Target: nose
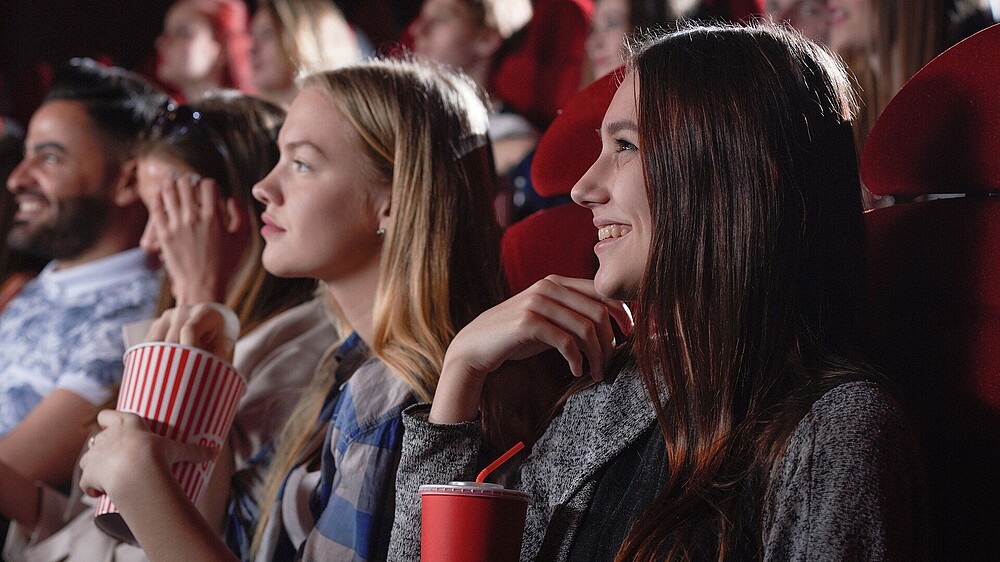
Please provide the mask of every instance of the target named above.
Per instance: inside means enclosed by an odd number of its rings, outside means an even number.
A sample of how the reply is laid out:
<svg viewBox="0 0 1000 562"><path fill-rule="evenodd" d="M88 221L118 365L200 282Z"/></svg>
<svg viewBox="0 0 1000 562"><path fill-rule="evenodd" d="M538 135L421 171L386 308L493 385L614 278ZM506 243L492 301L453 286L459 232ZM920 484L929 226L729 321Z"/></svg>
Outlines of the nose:
<svg viewBox="0 0 1000 562"><path fill-rule="evenodd" d="M25 158L14 168L8 176L6 184L7 189L12 193L16 193L28 182L27 173L29 166L27 158Z"/></svg>
<svg viewBox="0 0 1000 562"><path fill-rule="evenodd" d="M140 240L140 246L147 254L154 255L158 255L160 251L158 237L152 219L147 221L147 222Z"/></svg>
<svg viewBox="0 0 1000 562"><path fill-rule="evenodd" d="M279 183L275 177L277 167L275 167L266 176L253 186L251 193L255 199L266 206L280 203L280 188Z"/></svg>
<svg viewBox="0 0 1000 562"><path fill-rule="evenodd" d="M600 155L591 166L577 182L571 190L570 194L573 201L577 204L588 208L608 201L607 190L605 186L604 170L605 166Z"/></svg>

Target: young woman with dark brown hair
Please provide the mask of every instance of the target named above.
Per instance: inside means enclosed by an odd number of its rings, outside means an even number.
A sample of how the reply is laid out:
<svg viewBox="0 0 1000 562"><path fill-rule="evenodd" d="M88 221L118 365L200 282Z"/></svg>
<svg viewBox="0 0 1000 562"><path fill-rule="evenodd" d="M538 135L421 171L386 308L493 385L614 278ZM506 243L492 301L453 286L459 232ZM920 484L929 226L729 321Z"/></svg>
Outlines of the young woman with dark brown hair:
<svg viewBox="0 0 1000 562"><path fill-rule="evenodd" d="M389 558L414 561L419 555L420 503L417 486L472 479L481 437L476 421L481 387L503 363L555 348L565 356L574 374L590 381L569 398L521 467L519 487L530 494L521 560L919 559L921 542L911 440L897 406L862 361L862 217L850 123L854 102L845 70L833 54L782 27L759 25L747 27L689 27L640 45L601 126L602 154L573 190L573 200L593 211L600 267L594 281L550 277L486 312L462 330L449 347L433 404L415 406L405 411L406 436L397 481L397 510ZM630 336L617 346L611 318Z"/></svg>

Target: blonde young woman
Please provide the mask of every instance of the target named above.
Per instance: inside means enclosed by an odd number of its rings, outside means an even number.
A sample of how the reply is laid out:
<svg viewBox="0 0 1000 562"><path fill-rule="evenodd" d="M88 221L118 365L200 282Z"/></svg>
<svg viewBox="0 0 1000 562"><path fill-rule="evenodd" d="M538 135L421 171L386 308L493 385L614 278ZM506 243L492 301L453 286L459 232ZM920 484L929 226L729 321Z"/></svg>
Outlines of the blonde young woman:
<svg viewBox="0 0 1000 562"><path fill-rule="evenodd" d="M261 99L230 92L217 94L191 105L166 104L138 149L136 181L139 194L150 215L141 243L144 250L162 260L169 281L163 293L183 306L199 302L224 302L236 312L241 322L241 333L236 345L234 363L248 379L248 391L240 405L228 443L200 508L212 525L239 528L244 504L256 502L266 470L266 450L311 378L316 362L337 337L321 299L314 298L316 281L309 279L284 279L269 274L260 266L264 242L259 232L261 205L251 197L250 188L267 174L279 157L274 137L286 113L282 109ZM3 559L36 561L53 560L144 560L142 550L113 540L94 527L92 509L47 487L42 491L37 520L19 520L7 543Z"/></svg>
<svg viewBox="0 0 1000 562"><path fill-rule="evenodd" d="M260 94L275 102L286 106L290 105L298 91L296 80L300 76L341 67L358 61L362 54L355 34L336 5L331 0L261 0L251 21L252 46L250 51L254 84Z"/></svg>
<svg viewBox="0 0 1000 562"><path fill-rule="evenodd" d="M407 405L432 397L446 348L457 330L502 297L497 228L489 200L493 175L486 138L487 112L472 82L443 70L401 61L380 61L311 76L295 100L279 137L281 160L253 192L263 204L264 266L278 276L306 275L322 280L339 307L342 324L352 329L304 397L278 445L252 553L240 552L241 557L263 560L289 560L298 552L308 559L383 559L392 522L394 480L402 433L400 413ZM206 460L213 452L164 440L145 432L141 419L107 410L98 417L103 429L82 461L81 487L91 493L108 492L152 560L224 560L237 558L180 492L168 472L172 462ZM152 334L224 353L213 341L223 320L210 307L180 307L163 316ZM154 497L156 510L147 509Z"/></svg>

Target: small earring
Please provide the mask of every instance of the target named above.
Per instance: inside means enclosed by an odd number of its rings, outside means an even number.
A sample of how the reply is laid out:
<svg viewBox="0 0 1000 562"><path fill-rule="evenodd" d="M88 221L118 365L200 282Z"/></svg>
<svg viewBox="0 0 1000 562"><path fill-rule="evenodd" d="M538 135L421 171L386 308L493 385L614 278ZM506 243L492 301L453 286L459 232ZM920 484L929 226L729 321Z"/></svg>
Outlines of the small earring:
<svg viewBox="0 0 1000 562"><path fill-rule="evenodd" d="M376 231L376 235L383 238L386 232L385 228L379 227Z"/></svg>

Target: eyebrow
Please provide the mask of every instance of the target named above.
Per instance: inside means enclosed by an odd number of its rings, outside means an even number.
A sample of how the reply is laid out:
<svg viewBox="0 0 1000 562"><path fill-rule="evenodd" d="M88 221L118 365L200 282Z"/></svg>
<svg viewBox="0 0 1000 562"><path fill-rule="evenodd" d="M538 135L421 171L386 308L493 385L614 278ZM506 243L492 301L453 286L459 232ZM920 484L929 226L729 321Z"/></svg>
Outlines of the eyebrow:
<svg viewBox="0 0 1000 562"><path fill-rule="evenodd" d="M604 127L606 134L613 135L623 131L637 132L638 130L637 124L633 121L629 120L621 120L607 123Z"/></svg>
<svg viewBox="0 0 1000 562"><path fill-rule="evenodd" d="M65 154L68 152L65 146L55 141L47 141L43 142L37 143L31 146L31 152L35 153L40 152L46 150L53 150Z"/></svg>
<svg viewBox="0 0 1000 562"><path fill-rule="evenodd" d="M312 142L307 140L302 140L296 141L289 142L285 145L285 149L289 151L295 150L300 147L307 147L317 152L321 155L325 157L324 151L318 146Z"/></svg>

